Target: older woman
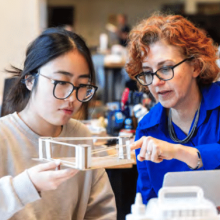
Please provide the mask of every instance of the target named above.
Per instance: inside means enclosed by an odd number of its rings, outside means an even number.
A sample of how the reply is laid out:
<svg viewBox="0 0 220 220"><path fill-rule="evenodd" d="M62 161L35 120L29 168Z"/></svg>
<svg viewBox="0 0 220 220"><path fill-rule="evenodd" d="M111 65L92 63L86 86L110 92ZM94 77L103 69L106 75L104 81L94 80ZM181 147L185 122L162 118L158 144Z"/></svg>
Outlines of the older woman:
<svg viewBox="0 0 220 220"><path fill-rule="evenodd" d="M220 121L220 84L212 82L218 77L219 69L216 63L216 49L211 38L205 36L203 32L197 28L190 22L181 16L177 15L153 15L153 16L141 22L138 26L134 28L130 34L129 51L129 61L126 68L130 76L135 78L143 89L148 89L159 102L141 121L138 126L136 133L136 140L131 149L136 149L136 153L138 160L137 164L139 175L137 185L137 191L141 192L145 204L151 198L157 196L158 192L162 185L163 177L167 172L196 170L198 169L207 170L220 168Z"/></svg>

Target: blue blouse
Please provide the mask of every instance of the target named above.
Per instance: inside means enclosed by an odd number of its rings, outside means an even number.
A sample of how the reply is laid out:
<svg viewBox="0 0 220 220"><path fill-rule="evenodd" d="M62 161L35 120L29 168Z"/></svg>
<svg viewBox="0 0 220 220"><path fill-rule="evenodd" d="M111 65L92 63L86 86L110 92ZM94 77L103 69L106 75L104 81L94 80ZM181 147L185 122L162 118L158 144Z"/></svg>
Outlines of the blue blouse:
<svg viewBox="0 0 220 220"><path fill-rule="evenodd" d="M220 82L216 82L208 86L206 86L201 89L202 97L199 120L194 134L190 141L184 145L197 148L200 152L203 165L199 170L205 170L220 169L220 97ZM158 192L162 185L164 176L167 172L186 171L192 170L184 162L174 159L170 160L164 160L160 163L156 163L149 161L145 161L141 162L137 160L138 177L137 186L137 192L141 193L145 204L152 198L158 196ZM166 109L158 102L140 122L136 131L136 140L140 139L143 136L149 136L172 143L176 143L170 139L168 131L168 119L166 115ZM173 123L174 130L178 139L183 139L187 136L182 130ZM139 153L140 149L135 150L137 156ZM193 120L190 130L191 130L194 121Z"/></svg>

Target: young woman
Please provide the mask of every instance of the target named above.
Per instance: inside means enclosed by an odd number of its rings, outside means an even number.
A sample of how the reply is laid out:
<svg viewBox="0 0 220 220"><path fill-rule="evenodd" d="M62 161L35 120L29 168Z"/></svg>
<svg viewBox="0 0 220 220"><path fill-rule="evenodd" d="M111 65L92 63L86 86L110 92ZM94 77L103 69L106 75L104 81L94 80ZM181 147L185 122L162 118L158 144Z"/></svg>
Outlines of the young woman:
<svg viewBox="0 0 220 220"><path fill-rule="evenodd" d="M159 190L162 186L163 178L167 172L182 171L187 171L195 169L220 169L220 100L219 96L220 92L220 86L219 82L213 83L218 76L219 69L216 64L217 54L217 49L213 43L212 39L207 36L190 22L181 16L177 15L155 15L143 21L136 27L132 31L130 35L129 52L129 61L127 65L127 70L131 77L135 77L139 84L145 89L149 89L158 102L151 110L141 121L138 126L136 133L136 141L131 149L137 149L136 153L139 160L137 164L139 174L137 186L137 190L142 193L142 196L145 203L151 198L157 196Z"/></svg>
<svg viewBox="0 0 220 220"><path fill-rule="evenodd" d="M8 219L19 220L35 220L63 219L68 220L97 219L116 219L115 199L106 173L103 169L80 172L73 169L68 169L54 170L59 165L54 162L36 165L39 164L31 159L38 156L38 139L40 136L59 137L85 137L91 135L85 126L79 122L71 118L85 103L91 100L97 89L94 85L94 71L90 53L84 41L77 34L61 29L53 28L45 31L28 47L23 71L16 69L17 76L17 80L10 92L7 104L8 111L10 114L0 119L0 158L1 163L0 168L0 215L2 220ZM63 153L68 156L74 155L61 148L59 148L52 153L57 154Z"/></svg>

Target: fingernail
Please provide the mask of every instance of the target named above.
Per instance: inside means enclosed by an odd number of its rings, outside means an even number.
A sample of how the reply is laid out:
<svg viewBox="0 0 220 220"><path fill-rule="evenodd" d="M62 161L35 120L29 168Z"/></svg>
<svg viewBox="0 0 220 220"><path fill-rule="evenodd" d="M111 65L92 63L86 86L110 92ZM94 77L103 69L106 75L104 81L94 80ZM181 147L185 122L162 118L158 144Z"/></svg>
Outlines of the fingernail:
<svg viewBox="0 0 220 220"><path fill-rule="evenodd" d="M135 147L135 145L137 144L133 143L129 146L131 147Z"/></svg>
<svg viewBox="0 0 220 220"><path fill-rule="evenodd" d="M141 156L140 157L140 153L137 157L137 158L140 162L144 161L145 158Z"/></svg>

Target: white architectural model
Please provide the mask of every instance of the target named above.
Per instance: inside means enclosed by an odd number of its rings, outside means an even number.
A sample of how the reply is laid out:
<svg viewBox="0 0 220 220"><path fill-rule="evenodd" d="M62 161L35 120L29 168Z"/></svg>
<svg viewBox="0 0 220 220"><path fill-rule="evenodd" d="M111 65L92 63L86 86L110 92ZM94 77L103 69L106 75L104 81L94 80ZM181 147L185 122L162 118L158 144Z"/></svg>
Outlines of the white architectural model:
<svg viewBox="0 0 220 220"><path fill-rule="evenodd" d="M83 170L102 168L110 167L114 166L134 163L134 159L131 159L130 145L130 141L128 137L94 137L72 138L73 137L59 138L43 137L39 139L39 158L34 158L32 159L44 162L59 159L61 160L61 165L81 170ZM72 151L71 155L75 155L73 157L69 157L63 154L59 153L59 149L65 148L70 148L64 151L67 152ZM112 141L117 142L114 146L106 146L104 142ZM53 153L58 151L58 155Z"/></svg>
<svg viewBox="0 0 220 220"><path fill-rule="evenodd" d="M131 214L126 215L126 220L220 220L220 216L218 213L214 203L206 199L205 200L203 189L197 186L181 186L183 187L177 186L179 187L162 187L159 191L158 198L154 198L150 199L146 207L142 202L142 197L140 193L137 193L136 197L135 202L131 207Z"/></svg>

